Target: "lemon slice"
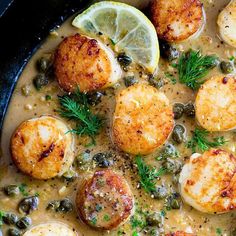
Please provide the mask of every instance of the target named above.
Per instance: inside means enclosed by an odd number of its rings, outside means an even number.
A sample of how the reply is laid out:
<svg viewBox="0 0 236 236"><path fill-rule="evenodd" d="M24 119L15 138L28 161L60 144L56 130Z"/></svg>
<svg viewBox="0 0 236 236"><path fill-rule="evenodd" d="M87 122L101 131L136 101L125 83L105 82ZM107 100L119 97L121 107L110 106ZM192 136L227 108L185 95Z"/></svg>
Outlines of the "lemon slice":
<svg viewBox="0 0 236 236"><path fill-rule="evenodd" d="M101 1L103 2L96 3L92 5L86 10L83 13L76 16L72 23L72 25L78 28L83 32L94 37L95 37L100 33L110 38L119 52L125 52L129 56L137 63L143 66L152 73L157 68L159 59L159 47L157 35L154 27L147 17L139 10L127 4L109 1Z"/></svg>

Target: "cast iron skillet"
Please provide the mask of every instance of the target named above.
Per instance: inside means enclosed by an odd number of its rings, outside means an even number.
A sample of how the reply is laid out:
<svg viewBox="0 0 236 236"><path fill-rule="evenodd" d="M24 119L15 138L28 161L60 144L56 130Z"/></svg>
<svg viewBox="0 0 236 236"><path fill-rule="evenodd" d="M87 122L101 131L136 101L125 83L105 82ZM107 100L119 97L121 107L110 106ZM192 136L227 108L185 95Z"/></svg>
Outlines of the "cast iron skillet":
<svg viewBox="0 0 236 236"><path fill-rule="evenodd" d="M27 62L43 41L50 31L54 28L59 26L64 20L75 12L83 10L92 0L0 0L0 80L0 131L2 130L3 120L13 91L17 81L23 69Z"/></svg>

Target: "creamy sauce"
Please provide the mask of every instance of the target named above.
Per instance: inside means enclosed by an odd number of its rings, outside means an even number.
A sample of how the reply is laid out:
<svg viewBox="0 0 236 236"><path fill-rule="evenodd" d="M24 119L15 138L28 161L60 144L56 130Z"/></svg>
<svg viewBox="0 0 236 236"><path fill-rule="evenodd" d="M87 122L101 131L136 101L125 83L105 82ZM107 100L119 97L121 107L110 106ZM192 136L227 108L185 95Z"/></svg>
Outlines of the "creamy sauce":
<svg viewBox="0 0 236 236"><path fill-rule="evenodd" d="M2 149L2 156L0 160L0 188L9 184L14 184L27 183L27 191L31 194L39 193L39 197L40 201L39 208L30 215L34 225L50 221L58 221L63 222L74 228L81 235L116 235L119 230L124 231L126 235L132 235L132 230L129 221L116 230L109 232L99 232L90 228L80 221L75 211L71 213L65 214L56 213L52 211L47 211L46 207L49 201L68 197L74 200L77 187L84 178L88 178L88 175L93 173L94 168L90 167L85 171L78 168L76 170L79 175L75 181L67 184L61 179L54 179L46 181L38 181L30 178L20 173L15 167L11 160L9 149L9 143L12 133L22 121L45 114L58 115L55 111L58 105L57 99L57 95L62 93L55 81L38 92L32 87L32 79L36 74L35 63L37 59L43 56L52 54L54 50L64 37L76 33L77 29L71 26L71 22L72 18L69 18L57 31L59 37L49 36L45 42L35 54L30 61L23 72L18 82L9 106L2 133L1 147ZM139 207L145 209L155 211L160 211L163 206L163 201L153 199L141 189L137 189L138 177L135 170L130 169L130 165L132 158L116 150L110 139L110 125L111 117L114 107L114 94L125 86L120 84L114 89L108 89L107 95L103 97L102 103L95 107L94 109L107 118L105 127L96 140L98 144L94 147L90 148L91 156L96 153L111 150L116 153L116 160L113 168L119 173L123 174L128 182L135 196L135 200ZM219 215L212 215L200 213L184 203L180 210L175 210L167 211L164 226L166 232L181 230L194 233L201 236L217 235L216 230L219 227L222 231L222 235L230 235L230 230L235 224L235 213L230 213ZM232 56L236 56L236 51L221 42L217 35L216 20L218 13L228 2L228 0L203 0L206 13L206 25L201 35L197 38L177 45L180 50L186 50L190 48L202 50L203 54L217 54L221 59L226 59ZM194 102L195 98L195 93L184 85L178 83L174 85L170 82L160 89L170 100L172 104L179 102L186 103L190 101ZM17 204L23 196L19 196L14 198L7 197L4 193L0 191L0 210L14 212L19 215L17 211ZM190 133L194 128L196 124L196 120L183 117L175 122L183 124L187 130L186 139L190 138ZM224 148L235 153L235 138L231 132L222 133L228 141ZM173 70L169 66L162 58L159 63L159 68L158 77L164 76L164 72ZM76 151L76 155L83 153L87 148L82 145L88 142L87 138L77 140ZM182 160L191 155L191 151L183 144L176 146L180 152ZM29 97L23 96L21 92L21 86L29 85L32 91ZM144 158L146 162L158 167L159 163L154 159L155 153ZM171 186L171 176L167 175L160 179L159 184L164 183ZM144 5L148 2L137 0L127 0L128 3L140 6ZM217 67L206 77L209 77L220 72ZM46 101L44 96L48 94L52 96L52 100ZM3 230L4 236L8 227L4 225ZM144 80L146 76L141 76L140 80Z"/></svg>

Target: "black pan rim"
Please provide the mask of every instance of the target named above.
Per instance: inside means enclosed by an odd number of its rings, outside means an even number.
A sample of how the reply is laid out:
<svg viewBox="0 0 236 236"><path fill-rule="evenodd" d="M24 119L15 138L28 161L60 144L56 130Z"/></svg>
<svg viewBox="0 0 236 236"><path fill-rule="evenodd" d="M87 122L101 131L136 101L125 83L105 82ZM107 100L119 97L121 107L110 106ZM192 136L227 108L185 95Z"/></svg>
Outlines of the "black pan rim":
<svg viewBox="0 0 236 236"><path fill-rule="evenodd" d="M68 18L77 12L81 12L90 5L92 1L80 0L72 0L69 2L66 0L57 0L57 5L55 5L55 0L39 0L35 1L25 0L9 0L10 3L5 6L5 9L1 9L3 13L0 17L0 26L6 33L6 37L0 37L0 93L0 137L1 139L4 121L11 98L18 80L28 62L37 50L43 43L48 36L49 32L57 28ZM19 21L24 22L23 28L16 29L16 32L11 30L16 22L17 17L19 17ZM37 6L45 11L45 15L37 19ZM29 11L25 6L32 6L32 3L35 7L33 11ZM18 39L21 43L16 44L11 48L12 43ZM34 24L37 26L30 33L29 31L30 27ZM15 33L16 39L12 39ZM32 16L36 13L36 17ZM10 50L8 55L8 49ZM33 24L31 21L32 18Z"/></svg>

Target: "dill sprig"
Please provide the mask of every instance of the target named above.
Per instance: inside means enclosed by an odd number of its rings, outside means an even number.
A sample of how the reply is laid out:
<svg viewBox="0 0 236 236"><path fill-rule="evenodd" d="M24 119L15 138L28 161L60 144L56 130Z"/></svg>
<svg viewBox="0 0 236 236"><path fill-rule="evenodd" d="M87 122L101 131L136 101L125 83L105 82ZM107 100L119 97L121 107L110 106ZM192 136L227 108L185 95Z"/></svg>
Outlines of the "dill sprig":
<svg viewBox="0 0 236 236"><path fill-rule="evenodd" d="M213 147L218 147L224 145L226 142L225 138L223 136L217 137L216 137L211 140L208 139L209 131L203 129L195 128L195 131L194 129L193 134L191 140L187 142L187 147L192 149L192 152L196 152L197 148L198 149L201 151L206 151Z"/></svg>
<svg viewBox="0 0 236 236"><path fill-rule="evenodd" d="M166 173L166 169L163 167L158 170L156 170L156 168L146 165L141 156L139 155L137 155L135 160L138 170L138 172L140 179L141 186L145 189L145 191L150 193L154 191L155 191L155 180L162 175Z"/></svg>
<svg viewBox="0 0 236 236"><path fill-rule="evenodd" d="M61 116L70 120L74 120L76 123L76 127L68 132L74 133L80 136L85 135L87 135L92 138L92 141L94 141L94 136L98 134L100 129L102 125L102 120L99 116L94 114L90 111L86 94L82 93L78 90L76 93L70 96L66 95L59 97L59 102L61 107L58 111Z"/></svg>
<svg viewBox="0 0 236 236"><path fill-rule="evenodd" d="M179 75L179 79L180 83L186 84L189 87L194 90L198 89L203 82L206 81L202 78L204 77L208 74L209 70L213 68L217 65L218 61L218 59L216 55L207 55L205 56L201 55L200 51L195 51L191 49L187 52L182 54L178 62L179 63L174 66L177 68Z"/></svg>

